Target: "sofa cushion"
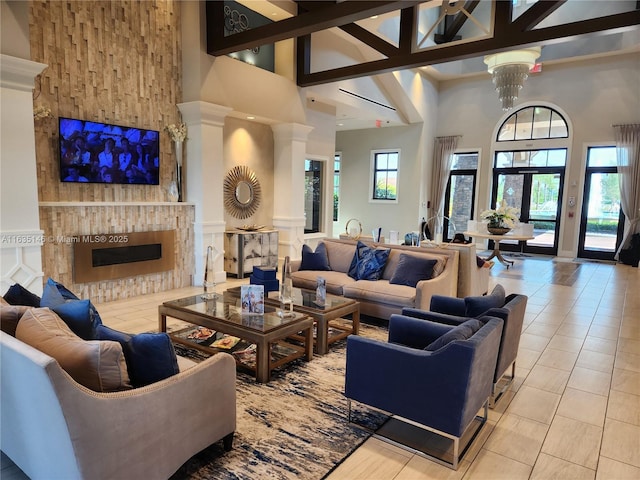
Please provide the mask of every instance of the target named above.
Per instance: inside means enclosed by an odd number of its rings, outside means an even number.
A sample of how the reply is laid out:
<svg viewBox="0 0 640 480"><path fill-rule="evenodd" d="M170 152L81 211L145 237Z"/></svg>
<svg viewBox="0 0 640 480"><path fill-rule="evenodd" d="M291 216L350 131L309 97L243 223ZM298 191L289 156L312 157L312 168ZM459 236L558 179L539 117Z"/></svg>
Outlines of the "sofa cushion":
<svg viewBox="0 0 640 480"><path fill-rule="evenodd" d="M316 248L315 253L306 243L302 248L302 258L299 270L309 270L328 271L330 269L325 243L319 243Z"/></svg>
<svg viewBox="0 0 640 480"><path fill-rule="evenodd" d="M345 273L331 270L322 273L322 277L325 278L327 293L338 295L343 295L344 291L344 286L357 282ZM292 273L292 282L295 287L313 290L317 289L317 283L318 271L297 271Z"/></svg>
<svg viewBox="0 0 640 480"><path fill-rule="evenodd" d="M106 341L85 341L73 333L64 321L49 308L34 308L24 313L16 329L16 338L29 345L54 358L67 373L77 382L92 390L100 392L115 391L130 389L131 385L122 348L118 342Z"/></svg>
<svg viewBox="0 0 640 480"><path fill-rule="evenodd" d="M405 253L402 253L395 271L388 283L415 287L419 281L433 278L433 269L438 260L417 256L412 256Z"/></svg>
<svg viewBox="0 0 640 480"><path fill-rule="evenodd" d="M386 280L380 280L373 282L364 280L360 280L344 285L343 290L344 296L355 300L389 305L400 309L404 307L411 307L415 306L416 289L405 285L399 285L391 284Z"/></svg>
<svg viewBox="0 0 640 480"><path fill-rule="evenodd" d="M355 250L355 244L346 242L334 241L323 241L326 248L329 263L331 270L344 273L348 273Z"/></svg>
<svg viewBox="0 0 640 480"><path fill-rule="evenodd" d="M483 326L482 322L476 319L470 319L459 325L452 328L451 330L435 340L423 349L431 352L432 351L438 350L454 340L464 340L468 339Z"/></svg>
<svg viewBox="0 0 640 480"><path fill-rule="evenodd" d="M15 332L19 321L26 311L34 307L19 305L2 304L0 307L0 329L6 333L15 337Z"/></svg>
<svg viewBox="0 0 640 480"><path fill-rule="evenodd" d="M118 331L103 325L98 325L97 332L99 340L116 341L122 346L132 386L135 388L151 384L169 377L179 372L176 354L172 343L167 333L144 333L133 335Z"/></svg>
<svg viewBox="0 0 640 480"><path fill-rule="evenodd" d="M498 308L504 306L505 300L505 291L503 287L498 284L489 295L465 297L464 301L465 303L465 317L477 317L486 312L492 308Z"/></svg>
<svg viewBox="0 0 640 480"><path fill-rule="evenodd" d="M390 249L382 249L370 247L362 242L358 241L356 248L348 273L350 277L356 280L377 280L381 278L387 259L390 253Z"/></svg>
<svg viewBox="0 0 640 480"><path fill-rule="evenodd" d="M416 248L414 247L411 252L401 248L392 248L382 276L383 279L390 280L394 275L400 260L400 255L408 255L412 257L423 259L424 258L436 260L436 263L433 268L433 274L432 278L439 276L445 270L449 256L423 252L422 253L422 248Z"/></svg>
<svg viewBox="0 0 640 480"><path fill-rule="evenodd" d="M35 307L39 307L41 300L39 296L32 293L18 283L12 285L3 296L6 302L12 305L21 305Z"/></svg>
<svg viewBox="0 0 640 480"><path fill-rule="evenodd" d="M97 339L96 329L102 322L95 308L89 300L81 300L62 285L49 278L44 288L43 294L41 302L41 306L50 308L58 314L68 325L75 334L85 340L93 340Z"/></svg>

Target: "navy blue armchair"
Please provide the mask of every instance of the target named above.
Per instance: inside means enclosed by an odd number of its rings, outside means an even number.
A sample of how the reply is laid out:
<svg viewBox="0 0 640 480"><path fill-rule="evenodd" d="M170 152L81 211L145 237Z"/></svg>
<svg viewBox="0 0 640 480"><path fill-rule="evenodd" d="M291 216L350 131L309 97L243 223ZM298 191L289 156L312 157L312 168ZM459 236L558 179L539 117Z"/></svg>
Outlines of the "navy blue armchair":
<svg viewBox="0 0 640 480"><path fill-rule="evenodd" d="M388 412L396 418L419 424L422 428L453 440L453 459L451 463L438 461L456 469L466 449L460 453L460 438L474 420L480 409L484 406L484 417L479 418L481 427L487 419L487 407L492 385L503 322L499 319L484 317L478 323L479 329L467 339L455 339L434 350L428 350L435 340L441 343L446 337L459 338L454 335L460 328L395 314L390 317L388 343L354 335L348 337L346 366L345 395L349 400L349 413L351 421L351 400Z"/></svg>
<svg viewBox="0 0 640 480"><path fill-rule="evenodd" d="M482 296L459 298L434 295L431 300L429 311L412 308L404 308L401 314L413 317L449 325L458 325L471 318L476 318L480 316L489 316L499 318L504 322L494 377L490 404L492 408L515 378L515 367L528 297L521 294L512 294L505 296L504 287L497 285L489 295ZM511 377L505 375L511 366Z"/></svg>

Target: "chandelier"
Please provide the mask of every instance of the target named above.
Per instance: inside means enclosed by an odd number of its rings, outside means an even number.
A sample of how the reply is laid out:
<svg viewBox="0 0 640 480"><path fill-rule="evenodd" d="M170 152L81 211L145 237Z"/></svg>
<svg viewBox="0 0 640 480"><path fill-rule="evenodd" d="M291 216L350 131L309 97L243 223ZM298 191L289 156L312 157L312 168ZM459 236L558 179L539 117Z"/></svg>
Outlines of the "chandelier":
<svg viewBox="0 0 640 480"><path fill-rule="evenodd" d="M528 77L530 69L535 65L536 60L541 54L541 47L531 47L531 48L488 55L484 57L484 62L488 67L488 72L492 75L492 79L502 105L502 109L506 111L512 108L515 100Z"/></svg>

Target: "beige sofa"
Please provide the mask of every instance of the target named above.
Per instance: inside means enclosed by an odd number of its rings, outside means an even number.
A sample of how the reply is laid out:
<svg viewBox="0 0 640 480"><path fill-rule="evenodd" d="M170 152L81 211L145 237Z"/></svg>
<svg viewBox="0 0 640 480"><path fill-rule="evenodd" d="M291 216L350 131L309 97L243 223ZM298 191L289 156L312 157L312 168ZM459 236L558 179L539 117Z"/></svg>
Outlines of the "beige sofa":
<svg viewBox="0 0 640 480"><path fill-rule="evenodd" d="M478 296L486 294L488 290L490 271L488 268L477 267L477 252L475 243L466 244L458 243L446 243L437 248L455 250L459 252L459 269L458 276L457 297L462 298L469 296ZM428 244L423 244L422 247L428 247Z"/></svg>
<svg viewBox="0 0 640 480"><path fill-rule="evenodd" d="M459 252L454 249L422 248L408 246L370 243L369 245L392 249L391 250L380 280L355 280L347 275L356 247L356 242L336 239L324 239L320 241L325 244L331 271L299 270L301 260L292 261L292 280L295 287L315 289L318 275L326 278L327 293L345 296L359 301L361 313L373 317L388 319L392 313L401 313L402 308L409 307L428 309L432 295L456 296L458 282ZM402 252L425 258L437 259L442 267L442 272L434 278L418 282L415 287L388 283L395 271Z"/></svg>
<svg viewBox="0 0 640 480"><path fill-rule="evenodd" d="M168 478L193 455L220 439L224 439L225 448L231 448L236 422L235 378L236 368L234 359L229 354L218 354L162 381L143 387L119 392L99 393L80 385L51 357L2 331L0 335L1 373L0 403L1 407L1 450L32 479L83 479Z"/></svg>

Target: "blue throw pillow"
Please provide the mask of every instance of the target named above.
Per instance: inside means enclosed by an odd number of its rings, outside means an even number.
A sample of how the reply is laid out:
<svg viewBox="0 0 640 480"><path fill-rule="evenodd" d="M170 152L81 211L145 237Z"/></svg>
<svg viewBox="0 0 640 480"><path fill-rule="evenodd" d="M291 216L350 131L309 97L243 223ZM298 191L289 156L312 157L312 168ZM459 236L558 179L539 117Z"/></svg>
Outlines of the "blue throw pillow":
<svg viewBox="0 0 640 480"><path fill-rule="evenodd" d="M391 284L408 285L406 286L416 287L417 283L422 280L427 280L433 278L433 268L438 260L424 258L417 256L401 253L396 269L389 282Z"/></svg>
<svg viewBox="0 0 640 480"><path fill-rule="evenodd" d="M133 335L118 331L103 325L99 325L97 331L99 340L109 340L119 342L122 346L132 386L136 388L151 384L169 377L179 372L175 350L168 334L164 333L144 333Z"/></svg>
<svg viewBox="0 0 640 480"><path fill-rule="evenodd" d="M44 288L43 295L40 304L41 307L49 307L60 316L75 334L86 340L93 340L97 339L96 332L97 326L102 324L101 318L92 303L88 300L83 301L61 284L60 284L49 278ZM70 302L72 306L66 307L61 306ZM74 305L77 301L86 302L78 305Z"/></svg>
<svg viewBox="0 0 640 480"><path fill-rule="evenodd" d="M349 269L348 275L356 280L377 280L382 276L382 272L385 266L390 253L390 249L380 249L372 248L359 241L356 246L356 250Z"/></svg>
<svg viewBox="0 0 640 480"><path fill-rule="evenodd" d="M306 243L302 248L302 258L299 270L312 270L329 271L330 269L325 243L319 243L316 248L315 253Z"/></svg>
<svg viewBox="0 0 640 480"><path fill-rule="evenodd" d="M489 295L473 297L467 297L464 299L465 303L465 317L479 317L490 309L503 307L505 303L505 291L503 287L498 284Z"/></svg>
<svg viewBox="0 0 640 480"><path fill-rule="evenodd" d="M12 285L3 296L3 297L9 304L13 305L17 305L35 307L40 307L41 298L29 291L18 283Z"/></svg>
<svg viewBox="0 0 640 480"><path fill-rule="evenodd" d="M454 340L464 340L468 339L483 326L482 322L476 319L471 319L453 328L448 332L435 340L423 349L427 351L434 351L443 347Z"/></svg>

